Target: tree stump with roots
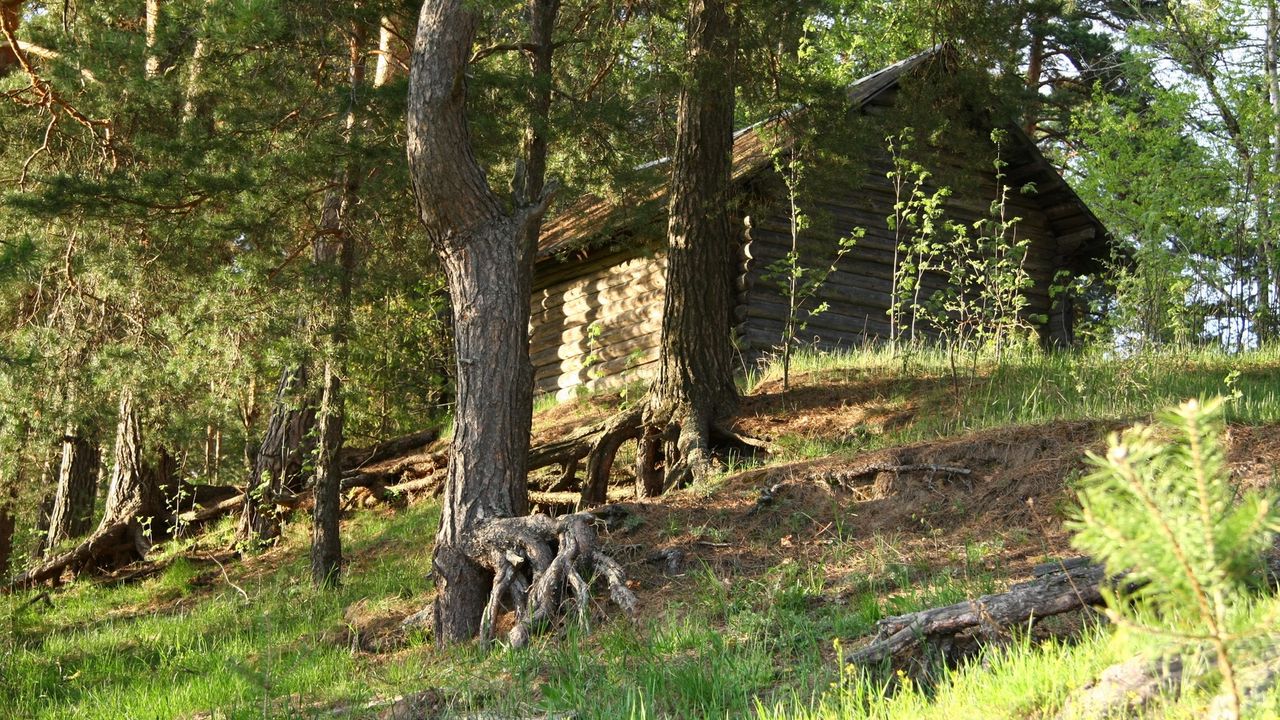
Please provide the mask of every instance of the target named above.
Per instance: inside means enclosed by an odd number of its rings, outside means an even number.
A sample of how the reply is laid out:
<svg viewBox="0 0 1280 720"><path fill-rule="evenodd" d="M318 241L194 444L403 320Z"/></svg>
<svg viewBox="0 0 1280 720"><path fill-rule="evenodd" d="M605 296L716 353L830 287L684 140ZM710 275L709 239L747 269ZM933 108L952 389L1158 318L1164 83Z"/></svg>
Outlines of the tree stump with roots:
<svg viewBox="0 0 1280 720"><path fill-rule="evenodd" d="M596 527L601 521L600 513L580 512L554 518L541 514L523 517L495 519L481 525L470 534L462 549L473 560L493 573L492 587L481 620L480 641L487 644L493 639L499 613L506 607L514 611L515 621L506 638L513 647L523 647L535 632L540 632L564 617L570 605L581 623L589 620L592 580L604 582L614 604L630 617L634 616L638 605L637 598L627 585L622 566L601 549Z"/></svg>

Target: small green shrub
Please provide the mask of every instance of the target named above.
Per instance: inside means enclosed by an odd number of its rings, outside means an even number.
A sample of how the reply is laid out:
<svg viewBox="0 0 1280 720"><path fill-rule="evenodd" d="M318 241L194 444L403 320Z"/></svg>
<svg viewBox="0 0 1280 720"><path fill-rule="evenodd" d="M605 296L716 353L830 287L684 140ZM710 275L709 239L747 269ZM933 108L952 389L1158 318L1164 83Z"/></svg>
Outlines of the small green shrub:
<svg viewBox="0 0 1280 720"><path fill-rule="evenodd" d="M1073 544L1105 563L1109 571L1125 579L1122 589L1108 596L1108 616L1122 627L1139 630L1166 641L1171 649L1184 652L1209 651L1222 677L1222 692L1231 699L1238 717L1242 697L1234 668L1249 641L1268 631L1250 612L1249 584L1280 525L1275 499L1256 492L1244 492L1237 500L1219 438L1223 428L1223 400L1216 399L1203 403L1193 400L1159 416L1156 426L1140 425L1111 437L1106 457L1090 456L1097 469L1080 484L1081 510L1069 526L1077 532Z"/></svg>

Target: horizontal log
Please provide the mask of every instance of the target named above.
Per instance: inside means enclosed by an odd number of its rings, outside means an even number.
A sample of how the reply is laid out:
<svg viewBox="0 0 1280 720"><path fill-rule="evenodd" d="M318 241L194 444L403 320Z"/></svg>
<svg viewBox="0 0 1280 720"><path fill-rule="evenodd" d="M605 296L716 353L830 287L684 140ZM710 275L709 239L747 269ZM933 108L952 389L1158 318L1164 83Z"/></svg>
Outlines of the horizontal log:
<svg viewBox="0 0 1280 720"><path fill-rule="evenodd" d="M892 282L892 254L856 249L843 258L834 272L829 275L820 288L819 293L830 287L850 288L848 295L857 296L860 290L883 293L887 298L876 301L888 308L887 296ZM752 270L758 275L752 295L756 295L763 291L782 292L776 289L779 281L775 278L767 278L769 265L774 262L785 259L783 248L763 244L756 249L763 265ZM1028 273L1033 285L1022 292L1028 300L1032 312L1045 312L1049 309L1048 284ZM921 284L924 291L920 298L925 301L936 292L952 287L944 274L937 270L927 270ZM833 290L832 299L839 299ZM827 267L816 267L818 271Z"/></svg>
<svg viewBox="0 0 1280 720"><path fill-rule="evenodd" d="M652 244L646 245L645 240L639 240L625 248L603 247L595 249L587 253L579 252L572 253L563 260L548 259L538 262L535 267L532 288L535 292L553 285L578 278L591 269L616 265L629 259L641 257L663 249L660 236L654 235Z"/></svg>
<svg viewBox="0 0 1280 720"><path fill-rule="evenodd" d="M802 256L808 258L806 264L828 263L835 257L839 239L849 235L857 228L865 228L866 234L857 241L852 251L845 255L846 259L872 259L892 265L895 248L902 242L909 240L909 236L898 238L889 229L872 228L851 223L829 231L818 228L810 229L796 242ZM1050 278L1057 268L1054 261L1059 252L1056 242L1046 237L1032 243L1027 250L1027 258L1023 265L1033 277ZM761 219L759 227L753 234L753 252L759 258L761 245L785 248L789 252L791 245L790 233L786 224L767 219ZM899 249L898 254L902 256L905 250Z"/></svg>
<svg viewBox="0 0 1280 720"><path fill-rule="evenodd" d="M241 508L246 500L242 490L239 494L228 498L213 505L197 510L185 512L178 515L178 522L186 526L199 525L212 519L221 517Z"/></svg>
<svg viewBox="0 0 1280 720"><path fill-rule="evenodd" d="M845 331L827 330L819 332L807 332L797 338L797 343L802 346L827 350L844 349L849 350L863 347L879 338L887 337L887 330L877 333L869 326L866 335L860 331ZM753 317L746 324L740 339L744 350L772 352L781 346L782 324Z"/></svg>
<svg viewBox="0 0 1280 720"><path fill-rule="evenodd" d="M1053 574L1013 587L1007 592L987 595L946 606L885 618L878 622L876 635L871 643L846 655L846 662L863 665L879 663L901 654L927 640L953 636L971 629L994 626L998 627L1025 626L1031 619L1040 619L1099 604L1104 600L1099 586L1107 576L1101 565L1090 564Z"/></svg>
<svg viewBox="0 0 1280 720"><path fill-rule="evenodd" d="M396 457L412 450L426 446L440 438L439 430L433 428L408 434L387 440L366 448L347 448L342 451L340 458L340 467L345 471L380 462L389 458Z"/></svg>
<svg viewBox="0 0 1280 720"><path fill-rule="evenodd" d="M605 392L624 387L634 382L648 379L657 372L656 357L650 361L639 363L622 371L584 382L580 381L576 375L547 379L535 383L535 389L539 392L552 395L562 401L574 399L580 391L596 392Z"/></svg>
<svg viewBox="0 0 1280 720"><path fill-rule="evenodd" d="M656 346L636 357L625 357L601 363L592 367L563 373L551 371L535 377L535 388L542 392L552 392L583 385L593 388L602 388L598 381L644 365L657 359L659 353ZM624 383L612 383L609 387L617 387Z"/></svg>
<svg viewBox="0 0 1280 720"><path fill-rule="evenodd" d="M607 367L613 367L612 363L623 363L622 369L625 369L625 361L630 360L634 363L655 356L660 340L660 327L639 336L597 348L573 357L549 360L535 365L535 379Z"/></svg>
<svg viewBox="0 0 1280 720"><path fill-rule="evenodd" d="M594 297L620 287L634 287L638 285L648 285L654 288L661 287L664 283L665 262L658 259L635 258L624 261L619 265L591 270L584 268L582 277L534 292L531 297L531 307L534 312L547 311L571 301Z"/></svg>
<svg viewBox="0 0 1280 720"><path fill-rule="evenodd" d="M628 342L655 332L661 328L660 304L656 303L651 307L642 308L630 316L631 322L598 323L594 330L588 325L578 326L558 335L548 332L541 333L539 337L531 340L530 351L531 362L536 366L582 356L596 350Z"/></svg>
<svg viewBox="0 0 1280 720"><path fill-rule="evenodd" d="M55 581L69 568L75 569L84 566L97 557L112 556L123 547L131 547L133 543L129 536L129 522L119 522L98 529L88 538L70 550L44 562L37 566L9 580L7 590L25 589L46 581Z"/></svg>
<svg viewBox="0 0 1280 720"><path fill-rule="evenodd" d="M547 310L531 309L531 322L534 328L540 326L563 327L581 323L588 324L593 321L606 321L611 316L647 305L657 300L659 305L664 294L662 287L637 287L633 288L619 287L602 294L586 298L582 298Z"/></svg>

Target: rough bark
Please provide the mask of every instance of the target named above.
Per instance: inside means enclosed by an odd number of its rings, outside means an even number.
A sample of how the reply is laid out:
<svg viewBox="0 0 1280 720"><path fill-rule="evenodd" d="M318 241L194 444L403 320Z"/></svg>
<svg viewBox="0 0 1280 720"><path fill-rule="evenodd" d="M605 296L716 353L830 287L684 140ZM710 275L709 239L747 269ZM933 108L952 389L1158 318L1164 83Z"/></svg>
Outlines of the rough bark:
<svg viewBox="0 0 1280 720"><path fill-rule="evenodd" d="M454 314L458 404L443 510L433 561L440 588L434 608L435 637L442 643L475 637L492 574L467 554L466 541L472 531L485 522L514 515L516 489L524 476L531 415L532 370L527 355L528 279L522 257L527 211L505 214L473 155L465 112L465 71L475 29L475 16L462 0L423 3L410 74L408 155L423 224L446 269Z"/></svg>
<svg viewBox="0 0 1280 720"><path fill-rule="evenodd" d="M732 198L731 170L735 97L734 73L736 40L733 21L725 0L689 0L687 27L687 75L679 96L676 141L670 186L666 287L658 375L649 395L638 456L639 491L647 495L708 475L712 463L710 433L712 422L736 409L737 392L733 380L731 341L732 267L736 255L730 217ZM665 472L660 482L656 469L660 442Z"/></svg>
<svg viewBox="0 0 1280 720"><path fill-rule="evenodd" d="M319 448L317 460L311 553L310 557L313 583L319 586L332 587L338 584L342 558L340 534L341 470L338 454L343 442L344 407L342 383L332 363L326 363L323 397L321 404L319 428Z"/></svg>
<svg viewBox="0 0 1280 720"><path fill-rule="evenodd" d="M535 631L558 619L567 600L576 608L579 622L588 622L590 612L590 581L594 575L604 580L614 603L629 616L634 615L638 604L635 596L627 586L624 570L600 549L595 527L599 518L591 513L575 513L554 519L541 514L528 517L497 519L480 526L468 538L468 553L481 561L494 575L493 585L481 619L480 638L482 642L491 641L499 610L505 603L515 610L516 619L507 639L514 648L524 646Z"/></svg>
<svg viewBox="0 0 1280 720"><path fill-rule="evenodd" d="M275 402L264 438L255 455L252 475L249 480L249 500L245 503L237 535L239 541L270 542L280 535L280 517L275 508L277 498L297 492L305 482L304 461L314 447L310 433L315 421L315 411L308 387L308 373L305 365L284 370L277 387Z"/></svg>
<svg viewBox="0 0 1280 720"><path fill-rule="evenodd" d="M164 515L160 491L155 484L155 474L147 467L143 457L143 443L140 420L131 389L121 390L113 467L103 516L96 535L101 534L110 528L122 525L132 550L130 558L114 558L110 564L120 564L131 559L142 559L151 546L157 524Z"/></svg>
<svg viewBox="0 0 1280 720"><path fill-rule="evenodd" d="M950 605L883 619L877 623L877 633L872 642L848 655L846 661L857 664L874 664L905 653L919 646L923 642L954 637L959 634L975 630L988 632L1022 624L1033 618L1039 619L1102 603L1103 597L1099 587L1106 577L1104 567L1085 562L1014 587L1005 593L992 594Z"/></svg>
<svg viewBox="0 0 1280 720"><path fill-rule="evenodd" d="M96 443L81 436L77 430L70 428L63 439L61 462L56 493L45 543L46 550L52 548L65 540L83 535L91 530L97 489L100 453Z"/></svg>
<svg viewBox="0 0 1280 720"><path fill-rule="evenodd" d="M1103 584L1111 584L1113 589L1122 584L1117 578L1108 576L1103 566L1093 563L1089 557L1078 557L1037 566L1035 579L1014 586L1006 592L988 595L946 606L932 608L882 619L877 624L877 631L871 642L845 656L848 663L873 664L907 655L925 643L949 642L962 634L993 635L1043 618L1103 604ZM1268 557L1256 579L1259 583L1274 586L1280 583L1280 558ZM1123 589L1130 594L1141 587L1137 583L1123 583Z"/></svg>
<svg viewBox="0 0 1280 720"><path fill-rule="evenodd" d="M16 517L14 513L14 505L16 501L16 484L11 484L0 500L0 577L7 577L13 552L13 540L16 524ZM0 483L5 479L1 474Z"/></svg>
<svg viewBox="0 0 1280 720"><path fill-rule="evenodd" d="M474 157L466 116L466 71L476 25L475 12L465 0L443 0L423 3L411 63L408 105L408 159L420 213L428 237L444 265L452 301L457 369L457 399L455 426L441 519L432 563L440 589L433 610L436 639L443 644L475 637L494 574L468 552L470 535L487 522L510 517L523 510L532 407L532 368L527 353L531 254L527 243L529 223L537 223L550 199L545 193L534 203L506 212Z"/></svg>

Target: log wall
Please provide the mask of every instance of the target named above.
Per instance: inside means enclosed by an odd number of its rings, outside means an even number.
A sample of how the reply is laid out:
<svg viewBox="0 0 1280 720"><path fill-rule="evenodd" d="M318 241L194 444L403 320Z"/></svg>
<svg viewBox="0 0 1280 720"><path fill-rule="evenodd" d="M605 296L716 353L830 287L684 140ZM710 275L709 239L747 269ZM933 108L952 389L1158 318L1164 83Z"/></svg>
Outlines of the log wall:
<svg viewBox="0 0 1280 720"><path fill-rule="evenodd" d="M530 346L537 392L569 398L581 388L606 391L647 376L656 369L664 294L665 260L659 222L650 227L614 237L615 249L595 249L574 260L542 258L535 271ZM828 304L825 313L801 318L808 325L798 338L805 344L827 349L853 348L888 336L896 237L887 224L897 198L888 176L892 160L882 151L859 160L861 167L840 178L814 183L824 191L802 203L811 223L798 242L802 266L816 269L829 267L840 239L860 230L866 232L806 305ZM1068 190L1059 176L1036 165L1034 156L1024 153L1007 169L1007 217L1019 217L1015 235L1032 239L1023 265L1032 279L1024 314L1050 319L1038 328L1044 344L1071 345L1072 303L1065 297L1053 298L1051 290L1057 271L1072 266L1068 256L1086 239L1095 237L1095 222L1059 197ZM734 314L736 344L748 362L778 347L789 309L778 279L769 278L769 265L785 258L791 249L790 218L782 182L770 169L744 178L747 221L735 221L744 230L741 263L736 276L737 305ZM989 217L998 191L992 164L993 147L975 134L970 152L941 154L923 162L952 193L946 205L945 219L969 226ZM948 285L945 273L933 271L922 277L922 301ZM1040 196L1018 192L1028 178L1048 183ZM934 338L937 331L917 322L917 337ZM873 100L868 110L892 101L890 97Z"/></svg>
<svg viewBox="0 0 1280 720"><path fill-rule="evenodd" d="M531 306L531 353L537 393L551 393L564 400L582 388L593 390L613 389L645 376L657 359L664 294L665 255L642 246L619 251L598 252L584 260L540 263L536 271Z"/></svg>
<svg viewBox="0 0 1280 720"><path fill-rule="evenodd" d="M803 307L807 309L825 302L829 308L814 317L802 311L799 318L808 325L798 338L802 343L825 349L852 348L888 335L896 238L885 219L892 214L896 199L893 185L885 174L891 169L887 156L871 160L853 180L840 183L808 202L803 209L813 222L797 242L802 267L825 270L836 255L839 239L863 229L865 234ZM739 342L745 355L758 357L781 344L789 305L778 277L770 277L769 265L786 258L791 248L790 217L786 203L774 202L757 207L752 215L746 254L751 257L740 281L742 303L737 312ZM1050 289L1061 260L1055 231L1033 196L1024 196L1012 189L1006 202L1007 216L1021 218L1015 229L1018 238L1029 237L1031 241L1024 265L1035 285L1027 291L1026 315L1047 315L1051 321L1039 329L1044 342L1069 341L1069 319L1063 315L1066 302L1052 302ZM944 214L947 219L970 226L989 215L990 205L997 195L995 176L956 159L940 183L953 190ZM927 272L922 281L922 301L948 285L947 277L942 272ZM936 337L936 329L917 324L917 336Z"/></svg>

